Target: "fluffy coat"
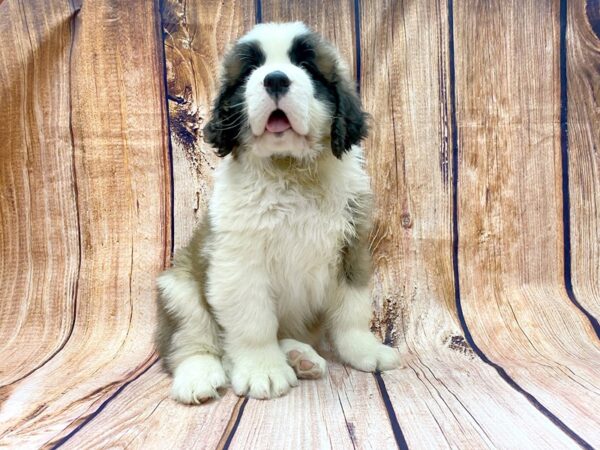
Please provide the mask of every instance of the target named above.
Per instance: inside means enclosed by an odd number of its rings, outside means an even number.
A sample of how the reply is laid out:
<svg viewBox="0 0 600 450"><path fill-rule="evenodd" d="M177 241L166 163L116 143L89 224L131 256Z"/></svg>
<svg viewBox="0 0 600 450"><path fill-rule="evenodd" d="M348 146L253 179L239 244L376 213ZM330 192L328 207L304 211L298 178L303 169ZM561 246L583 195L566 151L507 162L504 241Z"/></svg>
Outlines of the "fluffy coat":
<svg viewBox="0 0 600 450"><path fill-rule="evenodd" d="M297 384L297 378L317 378L325 374L326 362L314 349L326 337L341 360L362 371L390 370L400 362L396 351L378 342L368 329L371 315L369 242L371 193L359 142L366 134L366 118L345 67L332 47L300 23L259 25L237 43L224 60L222 86L204 136L224 159L215 172L214 190L207 211L188 245L176 253L172 267L158 277L159 305L158 349L173 377L172 397L184 403L197 403L218 396L218 390L230 383L236 394L260 398L280 397ZM281 96L265 91L262 80L276 69L289 77L289 87ZM267 132L274 110L281 110L289 122L289 129L280 133Z"/></svg>

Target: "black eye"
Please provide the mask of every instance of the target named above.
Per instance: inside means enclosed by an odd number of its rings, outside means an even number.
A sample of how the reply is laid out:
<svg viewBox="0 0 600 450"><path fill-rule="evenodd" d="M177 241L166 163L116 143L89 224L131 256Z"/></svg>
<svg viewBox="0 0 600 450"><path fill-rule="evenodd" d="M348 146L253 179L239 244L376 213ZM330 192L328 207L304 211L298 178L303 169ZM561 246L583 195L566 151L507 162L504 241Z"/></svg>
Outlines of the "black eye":
<svg viewBox="0 0 600 450"><path fill-rule="evenodd" d="M255 58L251 57L243 57L239 59L244 70L253 70L257 68L259 64L259 63Z"/></svg>
<svg viewBox="0 0 600 450"><path fill-rule="evenodd" d="M315 46L313 39L310 35L303 35L295 38L288 53L291 62L297 66L306 68L315 61L316 57Z"/></svg>
<svg viewBox="0 0 600 450"><path fill-rule="evenodd" d="M264 64L266 58L259 43L255 42L248 42L246 43L238 44L237 55L240 63L240 75L244 77L249 75L254 70Z"/></svg>
<svg viewBox="0 0 600 450"><path fill-rule="evenodd" d="M310 76L314 79L318 79L319 81L322 77L322 74L321 74L313 61L302 61L297 64L300 68L301 68L307 71Z"/></svg>
<svg viewBox="0 0 600 450"><path fill-rule="evenodd" d="M257 66L254 64L243 64L242 66L242 70L240 74L240 78L247 78L253 71L257 69Z"/></svg>

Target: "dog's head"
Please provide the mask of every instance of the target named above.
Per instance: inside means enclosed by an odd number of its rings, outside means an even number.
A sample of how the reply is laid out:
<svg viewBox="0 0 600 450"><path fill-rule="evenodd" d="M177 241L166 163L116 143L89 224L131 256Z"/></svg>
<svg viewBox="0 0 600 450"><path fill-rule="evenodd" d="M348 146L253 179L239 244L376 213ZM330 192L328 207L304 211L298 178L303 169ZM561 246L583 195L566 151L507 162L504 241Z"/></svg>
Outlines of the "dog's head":
<svg viewBox="0 0 600 450"><path fill-rule="evenodd" d="M312 159L325 148L330 146L332 153L339 158L367 135L366 114L363 110L347 68L334 47L300 22L279 24L273 23L258 25L238 41L225 57L222 70L220 91L215 101L210 120L204 129L204 140L216 147L218 156L249 151L264 157L278 155Z"/></svg>

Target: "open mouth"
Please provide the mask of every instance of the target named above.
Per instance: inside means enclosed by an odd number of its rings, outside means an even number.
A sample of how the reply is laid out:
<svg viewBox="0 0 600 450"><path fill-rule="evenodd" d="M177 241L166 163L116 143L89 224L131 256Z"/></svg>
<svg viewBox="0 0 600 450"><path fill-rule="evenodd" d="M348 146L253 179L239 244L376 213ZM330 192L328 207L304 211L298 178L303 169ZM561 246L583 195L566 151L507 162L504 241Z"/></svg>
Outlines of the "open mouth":
<svg viewBox="0 0 600 450"><path fill-rule="evenodd" d="M266 130L273 133L282 133L286 130L291 129L291 125L285 113L282 110L278 109L273 111L269 117L266 126Z"/></svg>

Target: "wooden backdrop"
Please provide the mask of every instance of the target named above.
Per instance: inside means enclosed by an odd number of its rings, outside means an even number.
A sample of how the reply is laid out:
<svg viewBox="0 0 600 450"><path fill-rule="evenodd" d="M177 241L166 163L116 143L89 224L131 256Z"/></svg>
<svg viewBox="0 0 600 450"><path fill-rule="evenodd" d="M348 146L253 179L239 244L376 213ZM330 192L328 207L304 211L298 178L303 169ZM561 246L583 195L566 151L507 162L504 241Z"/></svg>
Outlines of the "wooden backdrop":
<svg viewBox="0 0 600 450"><path fill-rule="evenodd" d="M240 0L229 2L210 0L131 0L0 0L0 435L0 446L8 448L311 448L591 448L600 446L600 5L599 0ZM242 400L229 392L220 400L196 407L180 406L168 398L169 378L162 371L152 344L155 275L168 264L173 249L185 244L211 190L211 173L219 161L202 141L202 130L213 95L219 58L232 42L257 22L302 20L335 42L354 69L364 104L376 121L365 147L378 205L372 240L377 270L373 285L374 331L401 352L405 367L382 375L365 374L331 363L325 380L302 382L290 395L271 401Z"/></svg>

